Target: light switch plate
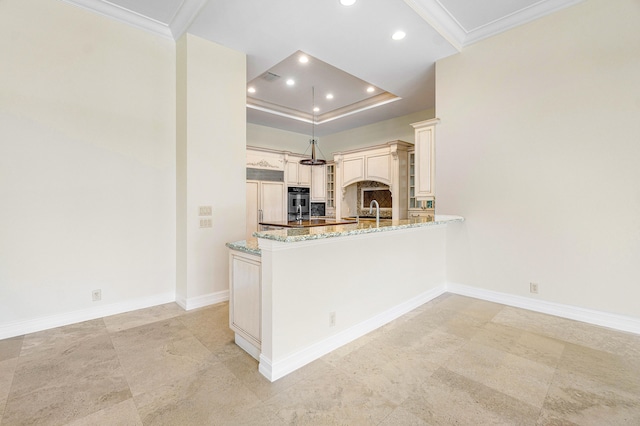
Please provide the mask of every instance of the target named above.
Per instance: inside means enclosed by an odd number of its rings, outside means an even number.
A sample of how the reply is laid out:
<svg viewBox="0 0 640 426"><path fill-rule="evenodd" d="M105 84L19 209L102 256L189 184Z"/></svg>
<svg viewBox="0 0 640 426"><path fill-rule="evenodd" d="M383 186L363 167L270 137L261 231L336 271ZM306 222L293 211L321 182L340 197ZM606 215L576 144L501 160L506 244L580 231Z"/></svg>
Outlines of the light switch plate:
<svg viewBox="0 0 640 426"><path fill-rule="evenodd" d="M212 219L210 218L200 218L199 221L199 227L202 228L212 228Z"/></svg>
<svg viewBox="0 0 640 426"><path fill-rule="evenodd" d="M199 216L211 216L212 214L212 206L199 206Z"/></svg>

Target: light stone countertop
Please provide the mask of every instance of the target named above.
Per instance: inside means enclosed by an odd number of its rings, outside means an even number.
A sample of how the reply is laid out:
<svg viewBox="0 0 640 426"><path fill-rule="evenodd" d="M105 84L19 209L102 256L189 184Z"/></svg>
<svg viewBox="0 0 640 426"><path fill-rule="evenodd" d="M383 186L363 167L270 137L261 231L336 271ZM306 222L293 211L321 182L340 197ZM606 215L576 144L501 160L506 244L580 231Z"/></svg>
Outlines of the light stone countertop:
<svg viewBox="0 0 640 426"><path fill-rule="evenodd" d="M463 222L464 218L460 216L448 215L436 215L434 220L429 221L424 218L416 218L401 220L395 220L381 219L379 228L376 225L375 220L364 220L359 223L342 225L336 225L307 228L291 228L267 231L255 232L250 239L226 243L227 247L233 250L239 251L254 255L261 256L261 251L258 244L258 238L262 238L282 242L295 242L319 239L380 232L385 232L403 229L433 226L457 222Z"/></svg>
<svg viewBox="0 0 640 426"><path fill-rule="evenodd" d="M403 229L433 226L456 222L461 222L465 220L462 216L444 215L436 215L434 220L429 221L425 218L415 218L400 220L380 220L379 226L376 226L376 222L368 220L353 224L326 226L310 228L292 228L258 232L253 233L254 237L283 242L295 242L354 235L358 235L379 232L385 232Z"/></svg>
<svg viewBox="0 0 640 426"><path fill-rule="evenodd" d="M239 241L226 243L226 246L231 249L254 255L261 256L261 251L258 246L258 239L254 237Z"/></svg>

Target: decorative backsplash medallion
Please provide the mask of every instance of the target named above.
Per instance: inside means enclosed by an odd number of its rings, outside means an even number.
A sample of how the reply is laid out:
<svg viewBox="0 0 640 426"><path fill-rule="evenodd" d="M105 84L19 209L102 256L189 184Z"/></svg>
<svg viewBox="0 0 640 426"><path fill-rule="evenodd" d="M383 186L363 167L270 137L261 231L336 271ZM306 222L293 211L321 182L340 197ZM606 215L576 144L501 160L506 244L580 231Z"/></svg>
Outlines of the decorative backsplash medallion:
<svg viewBox="0 0 640 426"><path fill-rule="evenodd" d="M387 185L376 181L361 181L357 183L357 214L360 216L369 216L375 213L369 213L369 206L372 199L375 199L378 203L380 207L380 218L392 218L392 194ZM363 188L364 190L364 204L363 201ZM371 189L369 192L367 189Z"/></svg>

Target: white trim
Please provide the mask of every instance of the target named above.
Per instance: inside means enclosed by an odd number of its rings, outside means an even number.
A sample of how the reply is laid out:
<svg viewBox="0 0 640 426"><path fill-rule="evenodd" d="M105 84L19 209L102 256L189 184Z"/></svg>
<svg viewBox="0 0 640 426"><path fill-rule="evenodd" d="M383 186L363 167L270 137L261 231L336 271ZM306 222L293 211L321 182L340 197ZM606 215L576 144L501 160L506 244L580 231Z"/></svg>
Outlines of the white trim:
<svg viewBox="0 0 640 426"><path fill-rule="evenodd" d="M259 365L258 369L261 374L265 377L272 382L276 380L277 379L272 379L272 364L270 359L265 356L261 353L259 356Z"/></svg>
<svg viewBox="0 0 640 426"><path fill-rule="evenodd" d="M252 343L237 333L235 333L235 338L234 340L236 344L255 359L260 361L260 348L257 347Z"/></svg>
<svg viewBox="0 0 640 426"><path fill-rule="evenodd" d="M407 313L427 302L447 292L471 297L574 320L640 335L640 319L567 305L496 292L454 283L448 283L437 287L390 309L372 318L292 354L284 359L274 363L261 353L259 357L259 372L265 377L272 382L277 380L336 349L370 332Z"/></svg>
<svg viewBox="0 0 640 426"><path fill-rule="evenodd" d="M466 35L465 31L460 25L442 5L436 0L404 0L406 4L410 7L423 19L430 25L447 41L457 50L460 52L464 46L464 42Z"/></svg>
<svg viewBox="0 0 640 426"><path fill-rule="evenodd" d="M446 292L445 286L438 286L381 313L371 318L290 355L282 360L275 363L260 354L259 372L272 382L277 380L336 349L359 338L400 317Z"/></svg>
<svg viewBox="0 0 640 426"><path fill-rule="evenodd" d="M0 339L8 338L67 325L100 318L146 308L163 304L174 302L176 298L174 291L166 293L139 299L131 300L69 312L42 317L19 321L15 321L5 324L0 325Z"/></svg>
<svg viewBox="0 0 640 426"><path fill-rule="evenodd" d="M557 11L584 1L585 0L548 0L540 1L530 6L473 29L466 29L455 18L438 0L403 0L410 7L423 19L428 23L445 39L459 51L465 47L481 40L503 32L515 27L553 13Z"/></svg>
<svg viewBox="0 0 640 426"><path fill-rule="evenodd" d="M217 292L186 299L184 298L180 298L176 300L177 304L187 311L211 305L227 301L229 300L229 290L225 290Z"/></svg>
<svg viewBox="0 0 640 426"><path fill-rule="evenodd" d="M183 0L173 16L170 22L162 22L116 4L107 0L62 0L65 2L123 23L152 33L173 40L177 40L183 35L204 6L207 0Z"/></svg>
<svg viewBox="0 0 640 426"><path fill-rule="evenodd" d="M520 308L596 325L640 335L640 318L631 317L562 304L503 293L478 288L455 283L448 283L446 286L447 292L458 294Z"/></svg>

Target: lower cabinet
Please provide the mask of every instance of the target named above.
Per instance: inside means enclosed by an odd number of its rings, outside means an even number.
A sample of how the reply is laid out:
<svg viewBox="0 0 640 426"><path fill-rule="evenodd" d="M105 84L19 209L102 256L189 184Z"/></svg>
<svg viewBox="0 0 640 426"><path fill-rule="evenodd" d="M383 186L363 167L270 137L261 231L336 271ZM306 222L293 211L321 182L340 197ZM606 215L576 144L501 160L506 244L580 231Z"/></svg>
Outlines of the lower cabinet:
<svg viewBox="0 0 640 426"><path fill-rule="evenodd" d="M230 250L229 259L229 278L230 282L229 311L230 328L235 332L235 343L255 358L259 359L261 344L261 257L243 252Z"/></svg>
<svg viewBox="0 0 640 426"><path fill-rule="evenodd" d="M247 227L246 234L249 238L259 227L258 223L262 221L271 222L286 222L287 217L286 202L286 190L284 182L279 182L246 180L246 219Z"/></svg>

